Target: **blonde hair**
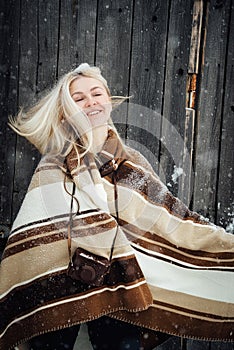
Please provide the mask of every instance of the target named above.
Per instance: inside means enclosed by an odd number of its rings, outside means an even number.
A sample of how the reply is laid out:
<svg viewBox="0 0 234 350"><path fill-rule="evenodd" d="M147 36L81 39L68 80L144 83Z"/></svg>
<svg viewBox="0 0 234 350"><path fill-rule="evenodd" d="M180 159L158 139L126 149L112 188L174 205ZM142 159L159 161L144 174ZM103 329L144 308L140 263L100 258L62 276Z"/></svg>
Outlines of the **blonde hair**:
<svg viewBox="0 0 234 350"><path fill-rule="evenodd" d="M76 150L78 158L80 157L77 146L79 141L79 149L83 150L82 156L92 148L92 129L89 120L84 112L79 108L70 95L70 86L73 80L77 79L80 75L97 79L102 82L108 94L112 100L114 105L119 104L127 98L118 96L111 97L107 82L98 67L90 67L87 63L83 63L74 70L63 76L49 93L26 112L21 110L15 118L9 117L9 124L15 132L26 138L38 149L41 154L59 155L66 156L74 146ZM111 119L109 123L113 126Z"/></svg>

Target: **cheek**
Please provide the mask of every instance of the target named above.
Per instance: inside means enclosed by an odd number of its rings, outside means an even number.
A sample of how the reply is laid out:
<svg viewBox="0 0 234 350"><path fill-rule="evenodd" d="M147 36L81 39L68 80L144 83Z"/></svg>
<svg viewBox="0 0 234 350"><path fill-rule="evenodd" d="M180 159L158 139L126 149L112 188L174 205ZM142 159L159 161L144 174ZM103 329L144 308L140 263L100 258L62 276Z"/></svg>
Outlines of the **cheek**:
<svg viewBox="0 0 234 350"><path fill-rule="evenodd" d="M109 110L107 111L112 110L112 104L110 100L111 99L104 97L106 98L102 98L100 102L104 107L105 105L105 109Z"/></svg>
<svg viewBox="0 0 234 350"><path fill-rule="evenodd" d="M109 114L112 112L112 106L111 102L108 102L107 106L106 104L106 109Z"/></svg>
<svg viewBox="0 0 234 350"><path fill-rule="evenodd" d="M86 108L85 107L85 102L83 101L78 101L80 102L75 102L78 107L82 109Z"/></svg>

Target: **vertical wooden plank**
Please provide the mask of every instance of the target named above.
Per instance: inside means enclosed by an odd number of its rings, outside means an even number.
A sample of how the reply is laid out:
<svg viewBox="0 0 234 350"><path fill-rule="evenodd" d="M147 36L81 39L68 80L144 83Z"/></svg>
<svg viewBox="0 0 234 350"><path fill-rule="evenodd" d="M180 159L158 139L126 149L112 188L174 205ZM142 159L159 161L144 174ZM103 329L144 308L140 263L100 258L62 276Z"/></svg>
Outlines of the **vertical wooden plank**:
<svg viewBox="0 0 234 350"><path fill-rule="evenodd" d="M134 1L124 0L115 0L111 1L107 0L100 0L98 3L97 33L96 52L96 65L100 67L104 76L107 80L112 95L128 96L129 71L130 61L131 39L133 7L132 2ZM125 136L127 112L125 104L112 113L112 117L121 136Z"/></svg>
<svg viewBox="0 0 234 350"><path fill-rule="evenodd" d="M201 84L201 90L199 104L199 115L197 123L196 161L195 166L196 175L194 193L194 209L198 211L215 222L216 210L216 188L218 172L218 164L221 120L225 63L225 56L227 41L228 24L230 13L230 0L218 2L211 0L209 4L209 14L204 61L204 65Z"/></svg>
<svg viewBox="0 0 234 350"><path fill-rule="evenodd" d="M19 102L20 106L31 106L37 100L39 92L53 85L56 77L57 59L57 47L59 12L59 1L50 2L42 0L36 1L28 1L26 0L22 2L21 16L20 57L19 94ZM26 140L22 137L18 137L17 146L17 154L15 167L14 192L14 216L19 208L25 194L33 172L39 160L40 156L36 149Z"/></svg>
<svg viewBox="0 0 234 350"><path fill-rule="evenodd" d="M134 9L134 20L133 25L132 48L131 73L130 90L130 94L133 95L133 102L146 106L161 113L163 94L163 90L165 63L165 57L167 34L167 26L169 1L152 1L148 0L147 5L142 1L136 1Z"/></svg>
<svg viewBox="0 0 234 350"><path fill-rule="evenodd" d="M190 39L192 27L193 0L187 1L182 0L178 2L171 2L169 30L168 36L167 57L166 68L165 91L164 106L163 110L162 139L163 141L161 151L160 165L166 175L166 182L172 192L176 195L180 197L178 189L179 175L185 172L183 160L184 154L184 140L186 128L186 95L187 73L189 65L190 45Z"/></svg>
<svg viewBox="0 0 234 350"><path fill-rule="evenodd" d="M16 2L9 0L11 1L1 1L0 14L0 34L1 40L0 63L0 145L0 156L1 160L0 165L0 222L2 234L7 234L11 225L12 207L13 181L14 171L16 135L7 125L9 115L14 115L17 109L18 95L17 97L18 80L19 38L20 2Z"/></svg>
<svg viewBox="0 0 234 350"><path fill-rule="evenodd" d="M38 17L38 5L36 0L32 1L24 0L21 5L20 45L19 76L19 107L28 106L35 102L36 90L37 65L38 49L38 25L37 21ZM17 136L16 162L15 163L14 191L13 198L13 217L15 217L21 204L30 180L31 175L36 164L36 153L31 145L23 137Z"/></svg>
<svg viewBox="0 0 234 350"><path fill-rule="evenodd" d="M223 120L221 142L221 148L219 160L219 176L217 198L217 223L227 228L228 231L234 233L234 180L233 176L234 164L234 43L234 4L232 3L229 38L228 43L226 72L225 77L224 96Z"/></svg>
<svg viewBox="0 0 234 350"><path fill-rule="evenodd" d="M181 170L182 174L178 179L178 195L181 200L188 206L190 206L192 196L194 176L193 171L193 166L192 162L193 156L194 131L195 125L195 110L191 108L186 108L186 116L184 128L184 139L183 141L184 145L182 158L181 163Z"/></svg>
<svg viewBox="0 0 234 350"><path fill-rule="evenodd" d="M210 342L204 341L191 340L187 340L187 350L210 350Z"/></svg>
<svg viewBox="0 0 234 350"><path fill-rule="evenodd" d="M180 350L181 348L181 338L172 336L167 341L160 345L155 348L154 350Z"/></svg>
<svg viewBox="0 0 234 350"><path fill-rule="evenodd" d="M143 153L148 159L156 171L158 171L158 160L161 124L161 115L163 100L165 72L165 62L167 39L168 9L169 5L169 1L154 1L150 0L146 2L142 1L135 1L132 41L131 74L129 95L132 96L129 110L127 135L128 143Z"/></svg>
<svg viewBox="0 0 234 350"><path fill-rule="evenodd" d="M202 25L204 13L204 1L196 0L194 0L193 9L193 18L191 35L190 52L188 69L188 73L193 74L193 73L197 74L199 71L200 51L202 48L201 35L202 37Z"/></svg>
<svg viewBox="0 0 234 350"><path fill-rule="evenodd" d="M73 0L62 0L61 2L59 46L59 59L58 72L59 76L74 68L81 63L86 62L90 64L94 64L95 50L96 21L97 1L95 0L91 1Z"/></svg>
<svg viewBox="0 0 234 350"><path fill-rule="evenodd" d="M234 345L233 343L225 342L211 342L211 345L209 350L234 350Z"/></svg>
<svg viewBox="0 0 234 350"><path fill-rule="evenodd" d="M96 64L100 66L108 81L111 91L113 95L128 95L128 82L129 68L130 54L132 11L132 1L122 0L115 0L111 1L107 0L100 0L99 2L97 24L98 24L97 31L96 54Z"/></svg>
<svg viewBox="0 0 234 350"><path fill-rule="evenodd" d="M196 111L196 104L198 84L197 84L200 67L200 49L202 45L202 28L204 12L204 2L199 0L195 0L193 4L191 36L190 44L189 59L187 75L186 100L186 116L184 128L184 147L181 168L182 175L178 179L178 195L183 202L188 206L190 206L191 202L193 187L194 176L193 167L193 151L195 127Z"/></svg>
<svg viewBox="0 0 234 350"><path fill-rule="evenodd" d="M38 55L37 74L36 89L36 93L40 93L40 92L50 88L56 82L57 68L58 42L59 29L60 1L58 0L51 1L45 0L39 0L38 5L38 38L39 48Z"/></svg>

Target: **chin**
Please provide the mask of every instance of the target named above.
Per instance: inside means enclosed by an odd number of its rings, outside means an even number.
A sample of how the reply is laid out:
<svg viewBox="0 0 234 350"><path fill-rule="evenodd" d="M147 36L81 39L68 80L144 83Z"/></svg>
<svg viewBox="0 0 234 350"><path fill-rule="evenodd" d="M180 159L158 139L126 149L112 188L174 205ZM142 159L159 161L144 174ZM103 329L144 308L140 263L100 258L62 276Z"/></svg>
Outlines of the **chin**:
<svg viewBox="0 0 234 350"><path fill-rule="evenodd" d="M100 118L96 120L95 119L91 120L90 121L91 124L93 128L97 127L106 126L108 123L109 117L107 118L106 116L105 118L101 118L100 120Z"/></svg>

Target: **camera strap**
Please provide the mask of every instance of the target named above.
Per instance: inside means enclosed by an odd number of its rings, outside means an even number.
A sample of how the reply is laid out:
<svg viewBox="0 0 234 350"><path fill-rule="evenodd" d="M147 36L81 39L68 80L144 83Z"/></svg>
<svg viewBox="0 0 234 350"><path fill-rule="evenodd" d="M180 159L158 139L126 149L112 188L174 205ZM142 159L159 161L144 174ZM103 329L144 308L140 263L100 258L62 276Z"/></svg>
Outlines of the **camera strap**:
<svg viewBox="0 0 234 350"><path fill-rule="evenodd" d="M67 231L67 242L68 246L69 262L73 265L72 259L71 248L71 235L73 224L73 215L76 215L79 211L79 204L78 200L75 196L75 189L76 187L74 182L72 180L72 193L69 192L66 186L66 181L67 173L64 178L64 188L67 193L71 196L70 207L69 213L69 217ZM74 214L73 211L73 206L74 200L76 201L78 209L77 210Z"/></svg>
<svg viewBox="0 0 234 350"><path fill-rule="evenodd" d="M120 166L127 160L125 159L119 162L121 163L115 162L113 162L113 161L115 161L114 159L112 160L113 165L112 180L114 187L114 193L115 211L117 224L116 231L112 244L110 254L109 261L111 261L113 255L114 249L115 244L118 233L119 225L119 214L118 201L118 197L117 180L118 180L117 177Z"/></svg>
<svg viewBox="0 0 234 350"><path fill-rule="evenodd" d="M118 200L117 177L120 166L127 160L125 159L124 159L119 162L114 159L113 159L109 162L108 162L110 166L106 167L106 163L105 166L105 171L102 171L102 167L99 169L102 177L112 173L112 182L114 186L114 192L115 212L117 224L116 230L112 243L110 252L109 261L111 261L113 256L114 248L118 233L119 225L119 215ZM73 264L72 260L71 247L71 238L73 223L73 215L77 215L77 213L79 213L80 206L79 208L79 202L77 198L75 196L75 192L76 186L73 180L72 183L72 193L71 193L67 190L66 183L66 179L67 175L65 175L64 182L64 189L71 197L69 214L69 218L67 230L68 237L67 238L68 246L69 260L72 266ZM74 200L76 201L78 208L78 209L74 214L73 212Z"/></svg>

